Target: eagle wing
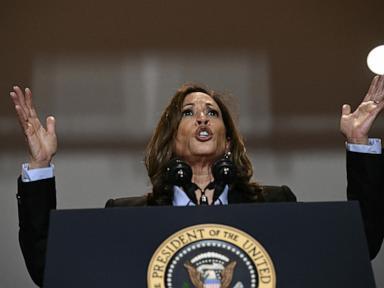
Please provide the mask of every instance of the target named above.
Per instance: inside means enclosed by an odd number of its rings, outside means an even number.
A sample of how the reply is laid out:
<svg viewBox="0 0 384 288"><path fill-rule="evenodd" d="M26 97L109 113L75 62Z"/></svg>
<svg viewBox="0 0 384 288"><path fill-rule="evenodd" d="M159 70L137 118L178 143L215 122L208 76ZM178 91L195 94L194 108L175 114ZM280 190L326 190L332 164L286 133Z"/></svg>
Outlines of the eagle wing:
<svg viewBox="0 0 384 288"><path fill-rule="evenodd" d="M224 288L228 288L230 285L232 281L234 270L237 263L236 261L232 261L226 266L221 274L222 274L222 278L221 283L222 281L221 287Z"/></svg>
<svg viewBox="0 0 384 288"><path fill-rule="evenodd" d="M184 266L187 270L191 281L195 288L204 288L204 285L202 281L200 280L201 276L199 271L189 263L185 261Z"/></svg>

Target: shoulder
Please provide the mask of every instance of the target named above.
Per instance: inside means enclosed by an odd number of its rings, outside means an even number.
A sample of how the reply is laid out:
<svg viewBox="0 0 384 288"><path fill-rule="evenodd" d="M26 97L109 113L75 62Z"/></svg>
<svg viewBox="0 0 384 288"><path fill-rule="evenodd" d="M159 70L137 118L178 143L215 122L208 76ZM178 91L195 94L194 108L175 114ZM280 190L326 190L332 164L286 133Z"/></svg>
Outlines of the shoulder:
<svg viewBox="0 0 384 288"><path fill-rule="evenodd" d="M233 192L228 194L228 199L229 203L241 203L252 202L250 203L259 202L296 202L297 200L295 195L288 186L284 185L280 186L262 185L255 183L250 183L247 185L241 185L233 186L232 189Z"/></svg>
<svg viewBox="0 0 384 288"><path fill-rule="evenodd" d="M265 202L296 202L297 200L296 196L295 195L288 186L283 185L281 186L276 186L264 185L266 186L261 186L261 192Z"/></svg>
<svg viewBox="0 0 384 288"><path fill-rule="evenodd" d="M144 195L144 196L131 197L127 197L114 199L109 199L106 204L105 207L109 208L112 207L123 207L142 206L147 206L148 204L148 195Z"/></svg>

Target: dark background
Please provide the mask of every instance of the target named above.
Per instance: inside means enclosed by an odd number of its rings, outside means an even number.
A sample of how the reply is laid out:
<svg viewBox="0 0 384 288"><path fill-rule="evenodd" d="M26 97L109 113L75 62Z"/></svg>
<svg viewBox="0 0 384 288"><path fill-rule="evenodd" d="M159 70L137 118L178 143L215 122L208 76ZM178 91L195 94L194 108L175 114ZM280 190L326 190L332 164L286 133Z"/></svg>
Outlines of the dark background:
<svg viewBox="0 0 384 288"><path fill-rule="evenodd" d="M238 106L238 117L249 121L249 127L240 123L255 170L255 178L266 184L288 184L301 201L345 200L344 141L339 132L338 122L342 104L349 103L355 108L366 93L373 75L366 66L366 57L371 49L384 43L383 0L352 1L215 1L44 1L1 1L0 6L0 204L2 233L0 251L0 287L34 287L26 271L17 240L16 178L20 172L20 163L27 161L27 152L9 97L9 92L13 84L31 87L42 118L51 113L57 116L59 143L59 152L55 159L59 208L102 207L108 198L142 194L150 189L142 161L144 149L161 110L180 82L195 80L193 76L220 90L229 90ZM160 63L156 84L149 80L137 85L135 72L146 66L139 61L152 58ZM373 263L378 287L384 287L384 255L382 251ZM115 86L114 79L126 65L120 59L138 60L138 66L128 65L129 76ZM257 59L248 66L257 71L253 79L240 75L247 59ZM173 65L187 68L185 63L190 63L195 72L189 74L172 75ZM383 118L376 122L372 136L383 137ZM149 95L159 94L159 100L143 100L143 90L155 87ZM258 94L257 75L264 75L265 93ZM238 54L240 63L231 75L230 63L236 63ZM220 74L220 67L225 67L225 77ZM93 67L99 67L100 71L92 71ZM129 88L120 88L125 82ZM261 69L258 63L266 63ZM147 113L155 109L156 113Z"/></svg>

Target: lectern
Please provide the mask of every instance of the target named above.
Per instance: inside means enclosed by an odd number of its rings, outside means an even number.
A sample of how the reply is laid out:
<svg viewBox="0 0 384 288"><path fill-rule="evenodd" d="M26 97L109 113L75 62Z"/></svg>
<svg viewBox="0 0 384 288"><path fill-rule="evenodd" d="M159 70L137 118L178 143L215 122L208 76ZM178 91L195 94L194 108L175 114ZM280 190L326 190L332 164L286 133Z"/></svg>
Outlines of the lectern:
<svg viewBox="0 0 384 288"><path fill-rule="evenodd" d="M368 253L358 202L322 202L318 203L271 203L200 207L136 207L97 209L57 210L51 212L48 247L44 287L149 287L153 288L168 287L182 288L203 287L243 288L256 287L328 288L335 287L375 287L374 279Z"/></svg>

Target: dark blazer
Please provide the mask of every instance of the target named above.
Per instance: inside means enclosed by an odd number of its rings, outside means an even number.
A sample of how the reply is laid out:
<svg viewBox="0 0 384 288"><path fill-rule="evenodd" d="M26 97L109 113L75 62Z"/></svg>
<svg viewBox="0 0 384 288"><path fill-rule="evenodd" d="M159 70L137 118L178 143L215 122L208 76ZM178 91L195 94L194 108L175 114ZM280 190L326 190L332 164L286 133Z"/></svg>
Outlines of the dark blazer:
<svg viewBox="0 0 384 288"><path fill-rule="evenodd" d="M296 197L288 186L282 185L284 186L261 186L262 190L261 192L265 202L296 202ZM114 199L109 199L106 204L107 208L117 207L138 206L145 206L150 205L148 200L148 196L146 194L145 196L133 197L129 197ZM231 198L229 196L229 204L245 202L240 199L236 199L231 202Z"/></svg>
<svg viewBox="0 0 384 288"><path fill-rule="evenodd" d="M19 224L19 241L26 264L28 270L33 280L37 285L41 286L43 282L43 278L48 231L49 211L56 208L56 199L55 178L48 179L25 183L21 181L19 176L18 185L18 192L17 196L18 202ZM379 250L384 236L384 212L381 208L384 202L384 191L383 182L380 177L383 173L384 159L382 155L373 155L347 152L347 176L348 180L347 195L349 200L358 200L361 206L371 259L375 257ZM263 186L262 191L263 197L266 202L289 202L296 201L296 197L287 186ZM111 199L106 203L106 207L143 206L149 205L147 196ZM241 202L241 199L235 199L237 200L229 203Z"/></svg>
<svg viewBox="0 0 384 288"><path fill-rule="evenodd" d="M347 196L348 200L355 200L359 202L364 223L364 227L367 239L369 251L371 259L375 258L381 247L384 236L384 150L381 155L347 152Z"/></svg>

